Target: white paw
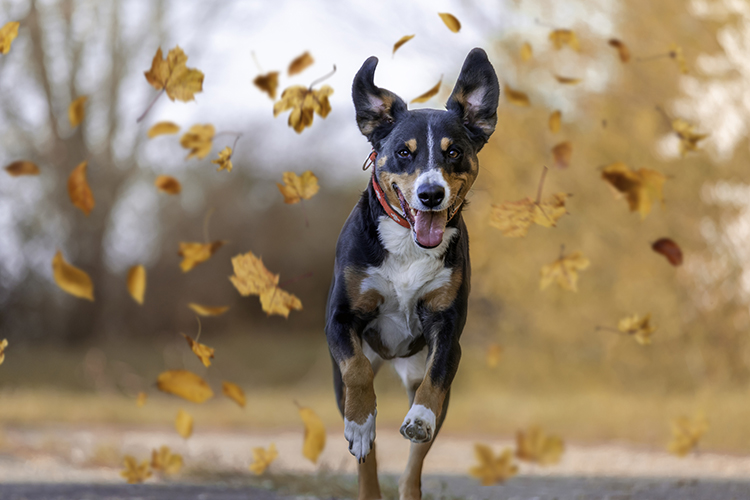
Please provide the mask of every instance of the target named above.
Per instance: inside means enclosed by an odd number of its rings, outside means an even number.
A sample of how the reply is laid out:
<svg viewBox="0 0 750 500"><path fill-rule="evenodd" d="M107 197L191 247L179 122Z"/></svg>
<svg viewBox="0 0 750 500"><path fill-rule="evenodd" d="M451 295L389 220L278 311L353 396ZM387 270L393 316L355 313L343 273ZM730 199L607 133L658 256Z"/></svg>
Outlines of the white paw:
<svg viewBox="0 0 750 500"><path fill-rule="evenodd" d="M421 443L430 441L434 434L436 427L436 416L431 410L422 405L414 404L407 414L400 429L401 434L406 438L416 443Z"/></svg>
<svg viewBox="0 0 750 500"><path fill-rule="evenodd" d="M376 432L375 419L377 412L376 410L373 414L369 415L366 421L362 425L344 418L345 427L344 434L349 443L349 450L352 455L356 457L359 463L363 463L366 456L370 453L375 438Z"/></svg>

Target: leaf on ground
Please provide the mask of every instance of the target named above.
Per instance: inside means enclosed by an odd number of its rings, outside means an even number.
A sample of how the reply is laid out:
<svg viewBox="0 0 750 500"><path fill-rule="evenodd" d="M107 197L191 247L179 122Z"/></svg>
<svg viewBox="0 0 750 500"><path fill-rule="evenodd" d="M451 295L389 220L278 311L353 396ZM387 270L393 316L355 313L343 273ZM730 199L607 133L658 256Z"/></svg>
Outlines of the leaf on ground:
<svg viewBox="0 0 750 500"><path fill-rule="evenodd" d="M175 419L175 428L177 431L183 438L188 439L192 435L194 419L190 414L182 409L179 409L177 415Z"/></svg>
<svg viewBox="0 0 750 500"><path fill-rule="evenodd" d="M518 466L513 461L513 451L508 447L495 457L490 446L478 443L475 446L475 455L479 465L469 468L470 475L481 480L482 486L489 486L503 482L518 473Z"/></svg>
<svg viewBox="0 0 750 500"><path fill-rule="evenodd" d="M30 161L20 160L21 161L16 161L6 166L5 169L8 174L14 177L22 176L26 175L33 176L39 175L40 171L37 165Z"/></svg>
<svg viewBox="0 0 750 500"><path fill-rule="evenodd" d="M18 30L20 26L20 22L7 22L0 30L0 54L6 54L10 51L12 43L18 35Z"/></svg>
<svg viewBox="0 0 750 500"><path fill-rule="evenodd" d="M591 262L579 251L565 256L563 255L553 262L542 267L540 274L540 289L543 290L548 287L551 283L555 282L563 289L576 292L577 290L578 271L586 269Z"/></svg>
<svg viewBox="0 0 750 500"><path fill-rule="evenodd" d="M231 308L228 306L207 306L195 303L189 303L188 306L191 309L197 314L201 316L217 316L221 315Z"/></svg>
<svg viewBox="0 0 750 500"><path fill-rule="evenodd" d="M703 416L699 415L693 419L683 416L677 418L672 421L672 438L667 447L669 452L679 457L684 457L696 449L702 437L707 431L709 427L708 422Z"/></svg>
<svg viewBox="0 0 750 500"><path fill-rule="evenodd" d="M175 178L170 176L164 175L159 175L156 179L154 183L158 190L171 195L175 195L181 193L181 185L179 181Z"/></svg>
<svg viewBox="0 0 750 500"><path fill-rule="evenodd" d="M157 388L163 392L169 393L195 403L202 403L214 396L213 392L209 385L199 376L187 370L168 370L159 375L157 381Z"/></svg>
<svg viewBox="0 0 750 500"><path fill-rule="evenodd" d="M555 163L558 168L567 168L570 166L572 155L572 144L568 141L564 141L554 146L551 150Z"/></svg>
<svg viewBox="0 0 750 500"><path fill-rule="evenodd" d="M147 135L150 139L158 136L165 135L171 135L175 134L180 131L180 126L172 122L167 121L163 121L155 124L148 130Z"/></svg>
<svg viewBox="0 0 750 500"><path fill-rule="evenodd" d="M232 258L232 263L235 274L229 278L242 296L259 295L262 309L269 315L278 314L287 318L291 310L302 310L302 303L296 296L278 288L279 276L268 271L260 258L256 257L251 251L247 253L238 255Z"/></svg>
<svg viewBox="0 0 750 500"><path fill-rule="evenodd" d="M561 49L566 45L576 51L580 50L579 42L575 32L571 30L563 29L555 29L549 35L549 39L557 51Z"/></svg>
<svg viewBox="0 0 750 500"><path fill-rule="evenodd" d="M496 368L499 364L502 357L503 349L500 345L496 344L490 344L487 349L486 358L486 363L489 368Z"/></svg>
<svg viewBox="0 0 750 500"><path fill-rule="evenodd" d="M656 331L656 327L650 323L651 314L647 314L642 317L636 314L623 318L618 323L618 330L623 333L633 336L637 343L643 345L647 345L651 344L651 340L652 334Z"/></svg>
<svg viewBox="0 0 750 500"><path fill-rule="evenodd" d="M554 76L557 81L562 84L571 85L575 85L581 82L583 80L580 78L567 77L555 74Z"/></svg>
<svg viewBox="0 0 750 500"><path fill-rule="evenodd" d="M300 73L313 64L314 64L314 59L308 51L307 51L302 54L290 62L288 69L288 76L292 76Z"/></svg>
<svg viewBox="0 0 750 500"><path fill-rule="evenodd" d="M7 348L8 344L8 343L7 339L4 339L0 341L0 365L2 365L5 359L5 349Z"/></svg>
<svg viewBox="0 0 750 500"><path fill-rule="evenodd" d="M533 56L533 49L529 42L525 42L521 47L520 51L520 55L521 59L525 62L531 60Z"/></svg>
<svg viewBox="0 0 750 500"><path fill-rule="evenodd" d="M319 190L318 178L310 170L303 172L302 176L298 176L293 172L284 172L282 178L284 184L277 183L277 187L283 196L285 204L294 204L299 202L303 199L307 200L313 197Z"/></svg>
<svg viewBox="0 0 750 500"><path fill-rule="evenodd" d="M143 303L145 294L147 277L145 267L142 265L135 265L129 269L127 277L127 288L131 296L138 304L142 305Z"/></svg>
<svg viewBox="0 0 750 500"><path fill-rule="evenodd" d="M449 13L438 13L438 14L444 23L452 32L457 33L461 30L461 24L456 17Z"/></svg>
<svg viewBox="0 0 750 500"><path fill-rule="evenodd" d="M94 301L94 289L93 284L88 274L84 271L66 262L62 255L61 251L58 250L55 255L52 261L53 276L56 283L62 290L76 297Z"/></svg>
<svg viewBox="0 0 750 500"><path fill-rule="evenodd" d="M695 133L695 126L685 120L680 119L676 119L671 122L672 128L677 135L680 141L680 151L682 158L686 155L688 151L699 151L699 147L698 142L709 136L711 134L701 134Z"/></svg>
<svg viewBox="0 0 750 500"><path fill-rule="evenodd" d="M549 115L548 123L549 129L553 134L559 132L561 127L561 111L557 110L553 112Z"/></svg>
<svg viewBox="0 0 750 500"><path fill-rule="evenodd" d="M297 133L301 133L306 127L310 127L313 122L315 112L322 118L326 118L332 109L329 100L329 96L333 94L333 90L329 85L324 85L319 89L313 89L300 85L288 87L284 90L279 101L274 104L273 112L275 117L281 113L288 110L292 110L288 119L288 125L294 129Z"/></svg>
<svg viewBox="0 0 750 500"><path fill-rule="evenodd" d="M173 475L179 473L183 465L183 459L181 455L172 452L168 446L161 446L159 450L153 449L152 452L151 466L153 470L161 474L168 475Z"/></svg>
<svg viewBox="0 0 750 500"><path fill-rule="evenodd" d="M415 37L415 35L406 35L401 38L394 44L392 52L392 55L402 46L409 41Z"/></svg>
<svg viewBox="0 0 750 500"><path fill-rule="evenodd" d="M179 248L178 255L183 258L180 265L183 272L188 272L201 263L206 261L228 241L218 240L210 243L190 242L179 242Z"/></svg>
<svg viewBox="0 0 750 500"><path fill-rule="evenodd" d="M677 64L679 69L682 74L688 74L689 70L684 56L682 47L678 45L673 43L670 47L670 51L668 53L669 57L673 59Z"/></svg>
<svg viewBox="0 0 750 500"><path fill-rule="evenodd" d="M210 359L214 358L215 349L211 348L204 344L202 344L193 339L189 336L183 333L181 334L186 340L191 349L204 365L205 367L209 367L211 363Z"/></svg>
<svg viewBox="0 0 750 500"><path fill-rule="evenodd" d="M152 68L144 73L147 80L156 90L165 90L171 101L177 100L185 102L194 100L194 94L201 92L204 75L200 70L186 67L188 57L178 45L168 52L167 58L163 59L162 50L158 49L152 61Z"/></svg>
<svg viewBox="0 0 750 500"><path fill-rule="evenodd" d="M236 384L226 381L222 381L222 393L237 403L240 407L244 408L246 404L246 397L244 392L241 387Z"/></svg>
<svg viewBox="0 0 750 500"><path fill-rule="evenodd" d="M302 453L304 457L308 459L314 464L316 464L319 456L325 447L326 441L326 431L324 423L321 419L311 408L305 407L299 407L299 413L305 427Z"/></svg>
<svg viewBox="0 0 750 500"><path fill-rule="evenodd" d="M516 432L516 457L521 460L537 463L541 465L548 465L555 464L559 462L564 451L564 445L563 441L560 437L552 435L548 435L538 426L531 426L526 431L520 430Z"/></svg>
<svg viewBox="0 0 750 500"><path fill-rule="evenodd" d="M506 84L504 87L504 93L507 101L517 106L524 107L530 106L530 101L528 97L525 93L515 90Z"/></svg>
<svg viewBox="0 0 750 500"><path fill-rule="evenodd" d="M613 38L608 41L609 45L615 48L618 52L619 57L621 62L625 63L629 62L631 56L628 47L622 41L618 39Z"/></svg>
<svg viewBox="0 0 750 500"><path fill-rule="evenodd" d="M618 162L605 167L602 171L602 177L613 189L616 195L625 197L627 201L631 211L639 211L642 220L650 213L654 201L659 201L664 205L663 188L666 177L662 174L653 170L642 168L637 171L633 171L622 162Z"/></svg>
<svg viewBox="0 0 750 500"><path fill-rule="evenodd" d="M683 255L679 246L672 240L668 238L660 238L652 244L652 249L656 252L662 255L674 266L680 266L683 261Z"/></svg>
<svg viewBox="0 0 750 500"><path fill-rule="evenodd" d="M85 117L85 104L89 96L81 96L76 99L69 105L68 110L68 116L71 127L75 129L83 120Z"/></svg>
<svg viewBox="0 0 750 500"><path fill-rule="evenodd" d="M253 84L259 89L263 92L267 93L272 100L276 99L278 85L278 81L279 71L274 71L268 73L264 75L259 75L253 80Z"/></svg>
<svg viewBox="0 0 750 500"><path fill-rule="evenodd" d="M208 124L203 125L197 124L191 127L180 139L180 143L183 148L191 150L186 158L188 160L194 157L201 159L205 158L210 152L212 148L212 143L215 133L214 125Z"/></svg>
<svg viewBox="0 0 750 500"><path fill-rule="evenodd" d="M531 225L535 224L545 227L556 227L556 222L567 213L565 203L569 195L565 193L556 193L547 197L538 203L530 198L512 202L506 202L499 205L493 204L489 222L491 226L500 230L505 237L522 237L526 236Z"/></svg>
<svg viewBox="0 0 750 500"><path fill-rule="evenodd" d="M87 161L82 161L71 173L68 179L68 192L70 199L74 206L80 209L87 217L93 209L95 205L93 194L89 185L86 177Z"/></svg>
<svg viewBox="0 0 750 500"><path fill-rule="evenodd" d="M137 407L142 407L146 404L147 398L147 394L144 392L139 392L137 396L136 403Z"/></svg>
<svg viewBox="0 0 750 500"><path fill-rule="evenodd" d="M427 91L421 95L411 100L410 103L421 103L426 102L436 95L437 95L440 89L442 82L442 75L437 84Z"/></svg>
<svg viewBox="0 0 750 500"><path fill-rule="evenodd" d="M278 452L274 443L272 442L267 450L261 447L257 447L253 449L253 463L248 466L250 470L257 475L262 475L270 465L278 456Z"/></svg>
<svg viewBox="0 0 750 500"><path fill-rule="evenodd" d="M216 159L211 161L211 163L219 165L217 171L226 170L231 173L233 166L231 159L233 152L231 147L226 146L223 150L219 152L219 157Z"/></svg>
<svg viewBox="0 0 750 500"><path fill-rule="evenodd" d="M123 465L124 469L120 473L121 476L126 479L129 484L136 484L144 482L147 479L153 475L148 460L144 460L139 464L133 456L129 455L125 455Z"/></svg>

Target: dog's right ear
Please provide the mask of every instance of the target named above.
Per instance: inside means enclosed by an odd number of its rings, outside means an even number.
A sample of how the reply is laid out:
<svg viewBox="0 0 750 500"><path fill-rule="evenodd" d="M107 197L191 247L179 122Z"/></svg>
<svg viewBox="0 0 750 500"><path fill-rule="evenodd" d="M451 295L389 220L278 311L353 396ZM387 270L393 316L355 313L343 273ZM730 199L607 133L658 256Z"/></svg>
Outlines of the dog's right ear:
<svg viewBox="0 0 750 500"><path fill-rule="evenodd" d="M385 89L381 89L374 84L374 73L379 60L373 56L366 60L354 78L352 89L352 96L356 112L356 119L360 130L374 146L391 132L396 120L408 110L405 102L395 94Z"/></svg>

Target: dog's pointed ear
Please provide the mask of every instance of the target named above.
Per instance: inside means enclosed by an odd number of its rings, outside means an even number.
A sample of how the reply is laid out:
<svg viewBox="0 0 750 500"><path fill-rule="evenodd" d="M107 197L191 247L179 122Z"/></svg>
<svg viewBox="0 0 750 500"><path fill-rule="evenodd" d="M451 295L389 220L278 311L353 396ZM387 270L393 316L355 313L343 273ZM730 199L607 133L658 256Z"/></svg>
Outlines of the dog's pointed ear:
<svg viewBox="0 0 750 500"><path fill-rule="evenodd" d="M381 89L374 84L374 73L379 60L373 56L366 60L354 78L352 89L352 96L356 112L356 119L361 132L374 145L390 133L396 120L408 110L405 102L395 94L385 89Z"/></svg>
<svg viewBox="0 0 750 500"><path fill-rule="evenodd" d="M497 121L497 110L499 98L499 86L497 76L484 50L475 47L466 58L454 89L446 104L447 109L458 114L480 147L484 145L494 131Z"/></svg>

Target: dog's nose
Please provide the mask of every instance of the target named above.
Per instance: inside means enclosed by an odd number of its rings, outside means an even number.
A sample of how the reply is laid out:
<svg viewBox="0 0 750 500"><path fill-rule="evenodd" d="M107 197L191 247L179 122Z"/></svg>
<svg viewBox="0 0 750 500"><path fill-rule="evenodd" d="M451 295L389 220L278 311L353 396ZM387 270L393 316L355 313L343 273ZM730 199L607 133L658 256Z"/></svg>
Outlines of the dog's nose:
<svg viewBox="0 0 750 500"><path fill-rule="evenodd" d="M417 191L417 196L422 203L429 208L433 208L441 204L444 199L445 191L443 187L437 184L427 184L419 187Z"/></svg>

